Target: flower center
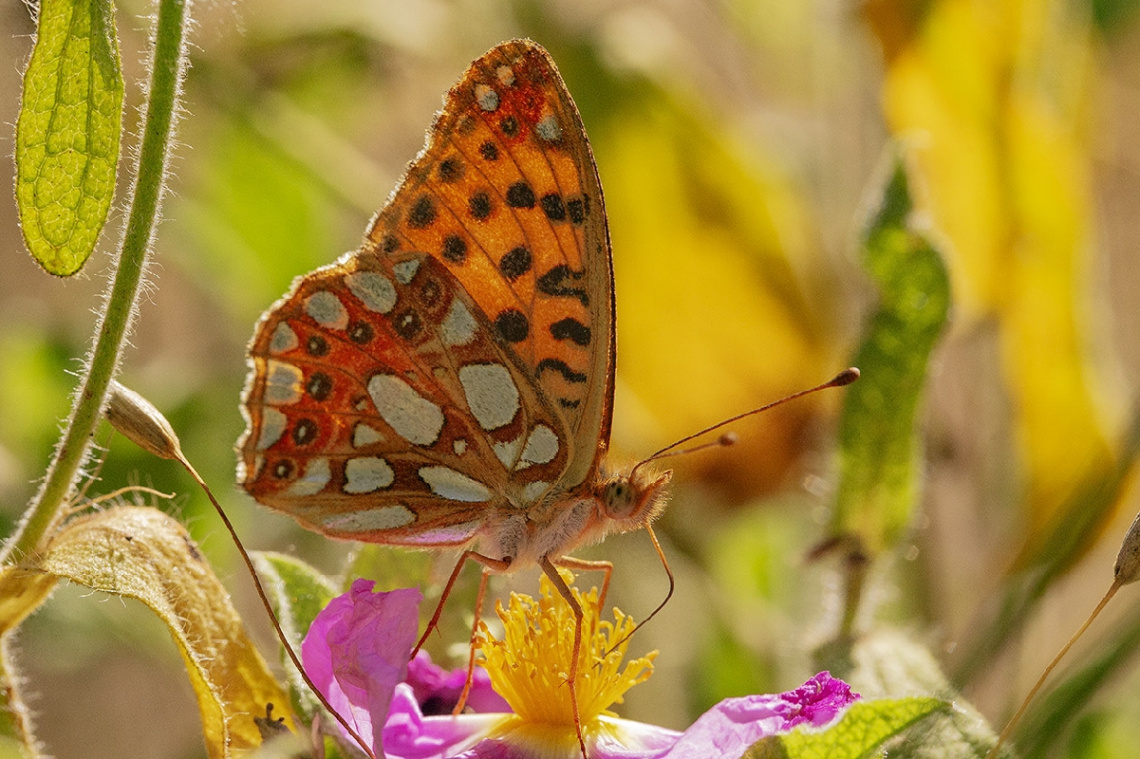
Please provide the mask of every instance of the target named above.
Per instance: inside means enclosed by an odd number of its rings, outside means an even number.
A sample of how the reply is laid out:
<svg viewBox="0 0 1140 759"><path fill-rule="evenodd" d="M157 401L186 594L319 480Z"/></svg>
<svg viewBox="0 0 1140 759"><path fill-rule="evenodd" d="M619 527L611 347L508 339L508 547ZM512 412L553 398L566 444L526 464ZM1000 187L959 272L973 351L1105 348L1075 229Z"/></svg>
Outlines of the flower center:
<svg viewBox="0 0 1140 759"><path fill-rule="evenodd" d="M478 641L483 666L489 674L495 691L506 700L522 723L554 727L574 727L569 680L573 655L576 618L568 604L556 592L546 576L540 580L540 597L537 601L529 596L512 593L506 610L499 602L496 610L505 630L501 640L494 639L485 624L480 622ZM624 693L632 686L648 679L652 673L656 651L621 665L629 642L625 638L635 627L633 620L614 608L614 622L601 621L597 587L584 594L572 587L572 592L583 610L582 643L578 658L575 688L583 730L601 715L614 716L607 708L622 701Z"/></svg>

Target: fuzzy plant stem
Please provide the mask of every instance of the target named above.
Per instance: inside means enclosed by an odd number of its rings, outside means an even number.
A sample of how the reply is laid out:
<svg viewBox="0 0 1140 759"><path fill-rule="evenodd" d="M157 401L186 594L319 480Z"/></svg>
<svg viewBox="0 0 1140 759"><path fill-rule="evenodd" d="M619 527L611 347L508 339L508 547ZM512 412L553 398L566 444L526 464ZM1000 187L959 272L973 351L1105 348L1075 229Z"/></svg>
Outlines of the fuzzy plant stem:
<svg viewBox="0 0 1140 759"><path fill-rule="evenodd" d="M124 341L136 310L136 302L159 215L172 141L181 83L186 66L186 42L189 0L159 0L149 87L140 149L131 193L130 210L113 279L94 339L94 346L71 413L42 484L20 524L0 556L0 564L13 564L38 551L73 491L86 460L111 380L118 369Z"/></svg>

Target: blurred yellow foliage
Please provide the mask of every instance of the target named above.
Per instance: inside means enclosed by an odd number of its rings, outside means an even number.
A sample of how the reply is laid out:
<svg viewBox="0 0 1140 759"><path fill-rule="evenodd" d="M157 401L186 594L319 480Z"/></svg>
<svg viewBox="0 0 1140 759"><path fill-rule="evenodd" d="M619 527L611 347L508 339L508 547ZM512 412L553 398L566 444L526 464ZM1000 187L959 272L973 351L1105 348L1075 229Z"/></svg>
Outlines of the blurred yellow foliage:
<svg viewBox="0 0 1140 759"><path fill-rule="evenodd" d="M619 386L614 446L638 457L709 425L783 395L823 381L838 368L833 347L828 345L816 301L800 268L810 256L805 209L785 177L735 145L720 131L660 99L609 119L606 130L595 136L613 239L617 312ZM812 415L810 400L783 418L749 426L737 454L702 457L685 465L714 466L718 483L739 496L772 486L798 453L804 421ZM635 416L631 405L653 423L621 425Z"/></svg>
<svg viewBox="0 0 1140 759"><path fill-rule="evenodd" d="M1016 432L1024 465L1026 516L1037 530L1049 520L1084 475L1107 466L1112 453L1106 435L1116 430L1114 399L1097 385L1091 354L1087 277L1092 257L1089 146L1086 139L1092 51L1088 20L1064 2L973 2L969 0L941 0L917 9L905 2L873 2L865 13L885 52L884 106L890 130L912 143L914 159L928 183L926 199L936 227L946 236L961 330L987 319L997 320L1005 380L1015 411Z"/></svg>

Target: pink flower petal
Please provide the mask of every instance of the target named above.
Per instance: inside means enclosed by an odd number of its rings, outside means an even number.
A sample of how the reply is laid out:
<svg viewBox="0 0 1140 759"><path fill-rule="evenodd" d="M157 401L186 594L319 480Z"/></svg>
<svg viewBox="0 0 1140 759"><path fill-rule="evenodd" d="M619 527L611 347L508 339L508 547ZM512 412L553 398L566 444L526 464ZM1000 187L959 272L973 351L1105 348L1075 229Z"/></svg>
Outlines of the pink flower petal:
<svg viewBox="0 0 1140 759"><path fill-rule="evenodd" d="M423 712L428 715L449 715L457 703L466 679L466 668L457 668L449 672L434 664L426 651L421 650L409 664L406 682L410 685ZM473 673L472 687L466 703L467 708L477 713L497 712L502 713L511 712L510 707L503 698L492 690L489 674L478 666Z"/></svg>
<svg viewBox="0 0 1140 759"><path fill-rule="evenodd" d="M302 645L302 659L307 673L337 713L346 719L378 756L383 755L383 745L373 725L383 724L387 717L394 689L406 676L408 662L418 626L418 606L423 597L417 589L401 589L386 593L372 593L374 582L357 579L349 592L334 599L315 619Z"/></svg>
<svg viewBox="0 0 1140 759"><path fill-rule="evenodd" d="M384 745L389 759L441 759L454 756L487 732L496 724L510 715L504 714L472 714L436 716L425 717L421 712L412 687L405 682L396 687L384 731Z"/></svg>
<svg viewBox="0 0 1140 759"><path fill-rule="evenodd" d="M672 749L663 755L663 759L706 759L713 756L723 759L736 759L751 745L762 738L788 731L800 724L807 723L817 727L827 724L846 706L858 698L843 681L833 678L826 672L821 672L797 689L778 695L759 695L725 699L703 715L685 732Z"/></svg>

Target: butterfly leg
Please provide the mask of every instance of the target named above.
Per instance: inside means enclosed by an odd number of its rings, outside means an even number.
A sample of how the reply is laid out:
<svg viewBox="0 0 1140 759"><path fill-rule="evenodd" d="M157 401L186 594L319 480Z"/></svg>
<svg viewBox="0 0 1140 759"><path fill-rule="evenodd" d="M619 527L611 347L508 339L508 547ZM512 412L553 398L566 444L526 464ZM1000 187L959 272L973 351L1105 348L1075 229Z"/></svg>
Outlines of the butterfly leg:
<svg viewBox="0 0 1140 759"><path fill-rule="evenodd" d="M573 652L568 681L572 711L577 735L583 759L588 759L582 728L577 698L576 683L578 666L581 650L584 613L578 601L574 596L571 590L559 573L555 564L547 557L543 557L540 561L540 566L558 592L567 602L575 616L575 630Z"/></svg>
<svg viewBox="0 0 1140 759"><path fill-rule="evenodd" d="M480 604L482 598L487 570L500 573L506 572L510 565L509 561L488 557L473 550L464 550L454 568L443 590L434 612L424 632L412 652L411 658L415 657L423 646L431 632L437 628L446 601L462 569L468 560L476 561L485 568L480 590ZM478 620L478 611L475 619Z"/></svg>
<svg viewBox="0 0 1140 759"><path fill-rule="evenodd" d="M583 571L599 571L603 573L603 581L600 591L598 605L599 609L604 608L613 571L613 562L602 560L586 560L565 556L553 561L555 566L572 570Z"/></svg>
<svg viewBox="0 0 1140 759"><path fill-rule="evenodd" d="M453 710L453 715L461 715L472 687L476 653L476 646L479 623L481 619L485 596L491 572L490 568L484 567L482 573L476 600L469 649L469 657L463 690Z"/></svg>

